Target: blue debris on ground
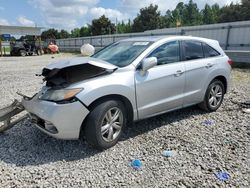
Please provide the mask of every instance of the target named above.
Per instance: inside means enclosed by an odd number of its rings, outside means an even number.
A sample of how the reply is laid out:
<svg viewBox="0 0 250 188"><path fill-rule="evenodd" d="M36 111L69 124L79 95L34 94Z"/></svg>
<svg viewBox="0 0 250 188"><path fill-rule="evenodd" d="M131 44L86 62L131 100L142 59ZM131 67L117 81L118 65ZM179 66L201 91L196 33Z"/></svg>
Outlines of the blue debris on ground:
<svg viewBox="0 0 250 188"><path fill-rule="evenodd" d="M202 122L202 125L206 126L210 126L215 124L215 121L211 120L206 120Z"/></svg>
<svg viewBox="0 0 250 188"><path fill-rule="evenodd" d="M139 170L141 168L142 164L142 163L139 159L135 159L131 161L131 165L134 169Z"/></svg>
<svg viewBox="0 0 250 188"><path fill-rule="evenodd" d="M215 173L215 175L217 178L218 179L222 181L226 181L226 180L230 179L230 175L226 172L220 171L222 172L219 172Z"/></svg>

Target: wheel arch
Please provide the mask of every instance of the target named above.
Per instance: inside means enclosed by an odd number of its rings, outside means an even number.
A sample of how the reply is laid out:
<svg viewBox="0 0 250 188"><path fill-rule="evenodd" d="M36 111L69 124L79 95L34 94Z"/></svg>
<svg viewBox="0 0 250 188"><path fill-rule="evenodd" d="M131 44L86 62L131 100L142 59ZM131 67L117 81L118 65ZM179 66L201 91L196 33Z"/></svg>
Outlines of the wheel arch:
<svg viewBox="0 0 250 188"><path fill-rule="evenodd" d="M218 75L220 76L216 76L211 82L214 80L216 80L216 79L221 81L223 83L225 91L225 93L227 93L228 85L226 77L222 76L224 75Z"/></svg>
<svg viewBox="0 0 250 188"><path fill-rule="evenodd" d="M21 55L21 51L25 51L25 52L27 56L27 52L24 48L20 48L19 50L18 48L18 55Z"/></svg>
<svg viewBox="0 0 250 188"><path fill-rule="evenodd" d="M128 124L132 123L134 119L134 112L132 104L127 97L123 96L124 95L114 94L109 94L111 95L106 95L96 99L90 104L87 107L90 113L97 105L98 105L106 101L111 100L117 100L122 102L124 106L127 110L126 113L127 111ZM84 130L85 122L88 117L88 115L83 121L81 126L80 133L80 137L82 137Z"/></svg>

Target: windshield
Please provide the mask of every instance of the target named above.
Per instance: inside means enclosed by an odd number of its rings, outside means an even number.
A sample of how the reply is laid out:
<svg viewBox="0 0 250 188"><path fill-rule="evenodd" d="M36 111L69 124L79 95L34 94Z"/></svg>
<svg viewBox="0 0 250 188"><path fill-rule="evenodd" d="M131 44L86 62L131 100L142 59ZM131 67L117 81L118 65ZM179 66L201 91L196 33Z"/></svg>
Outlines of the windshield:
<svg viewBox="0 0 250 188"><path fill-rule="evenodd" d="M119 67L124 67L132 63L132 61L140 55L151 43L146 41L141 42L131 41L122 41L113 44L107 47L93 55L92 57L100 59L108 62Z"/></svg>

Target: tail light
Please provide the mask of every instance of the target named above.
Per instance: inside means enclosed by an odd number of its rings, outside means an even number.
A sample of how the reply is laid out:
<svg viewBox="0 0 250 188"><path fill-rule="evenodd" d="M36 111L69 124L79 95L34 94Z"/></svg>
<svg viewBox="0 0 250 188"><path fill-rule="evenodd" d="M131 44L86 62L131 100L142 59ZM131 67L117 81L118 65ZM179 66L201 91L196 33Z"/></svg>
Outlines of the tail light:
<svg viewBox="0 0 250 188"><path fill-rule="evenodd" d="M233 62L230 58L228 61L228 64L232 66L233 64Z"/></svg>

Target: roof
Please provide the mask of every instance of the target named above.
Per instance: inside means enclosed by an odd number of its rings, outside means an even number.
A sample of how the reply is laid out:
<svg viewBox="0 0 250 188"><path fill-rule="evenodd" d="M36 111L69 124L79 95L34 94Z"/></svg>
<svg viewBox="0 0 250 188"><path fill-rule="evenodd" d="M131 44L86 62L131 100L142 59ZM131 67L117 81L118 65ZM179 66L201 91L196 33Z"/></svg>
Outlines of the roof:
<svg viewBox="0 0 250 188"><path fill-rule="evenodd" d="M159 41L163 39L167 39L172 38L177 40L186 39L203 40L201 41L208 40L212 40L210 39L198 37L189 36L181 35L160 35L158 36L150 36L134 37L122 40L123 41L144 41L155 42Z"/></svg>
<svg viewBox="0 0 250 188"><path fill-rule="evenodd" d="M42 27L32 27L16 26L12 26L0 25L0 34L4 34L21 35L40 35L41 33L41 31Z"/></svg>
<svg viewBox="0 0 250 188"><path fill-rule="evenodd" d="M168 36L164 35L166 36L148 36L138 37L134 37L122 40L123 41L137 41L141 42L139 41L144 41L155 42L162 39L167 38L174 37L169 35Z"/></svg>
<svg viewBox="0 0 250 188"><path fill-rule="evenodd" d="M220 47L218 41L211 39L199 37L187 36L179 35L162 35L160 36L151 36L135 37L122 40L123 41L142 41L153 42L164 41L168 41L168 39L179 40L196 40L207 43L208 44L214 48L222 54L224 53Z"/></svg>

